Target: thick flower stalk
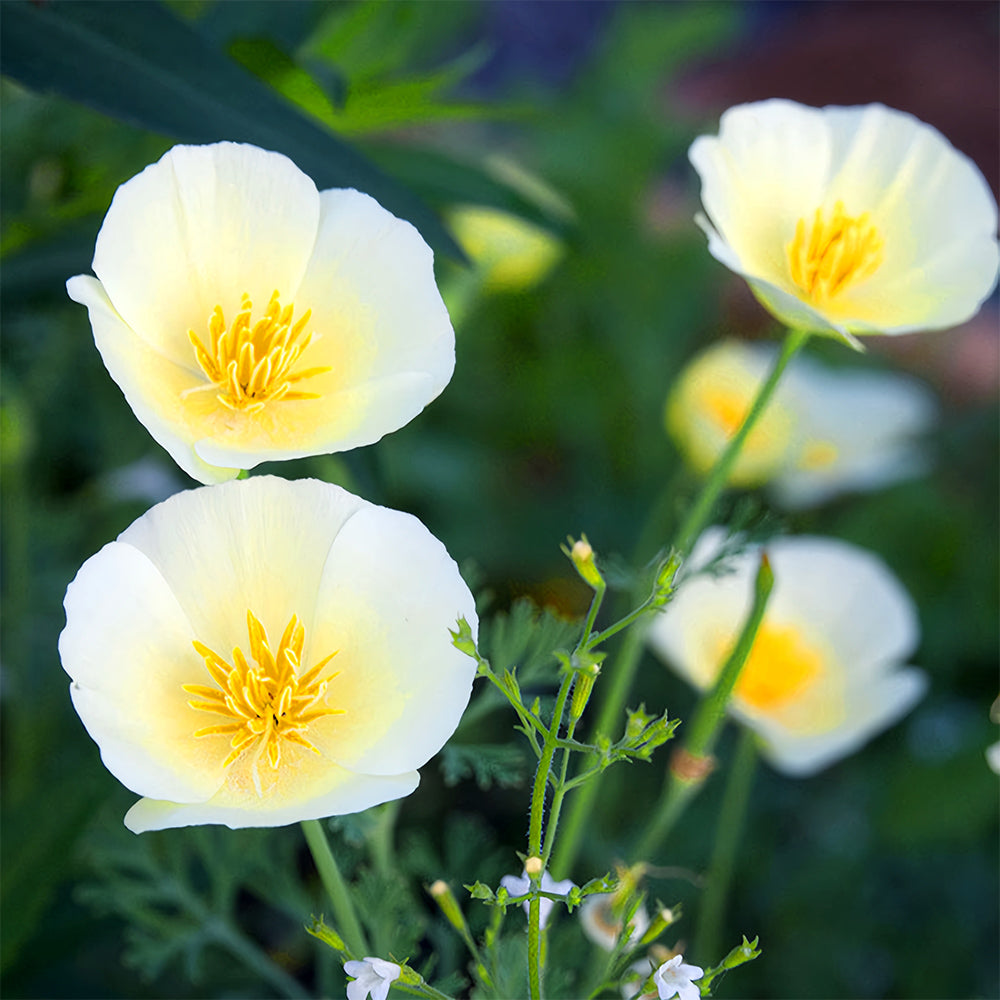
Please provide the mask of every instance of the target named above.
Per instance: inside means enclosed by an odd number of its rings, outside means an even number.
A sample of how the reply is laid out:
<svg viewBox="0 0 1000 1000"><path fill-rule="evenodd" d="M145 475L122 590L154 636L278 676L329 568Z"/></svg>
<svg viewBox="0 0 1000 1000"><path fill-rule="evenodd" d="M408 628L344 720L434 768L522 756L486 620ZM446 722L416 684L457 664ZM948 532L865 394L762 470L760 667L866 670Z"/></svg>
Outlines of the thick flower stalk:
<svg viewBox="0 0 1000 1000"><path fill-rule="evenodd" d="M113 775L142 798L124 820L132 831L211 823L238 827L273 826L361 810L411 793L420 781L417 771L453 733L470 695L475 668L452 644L449 628L460 615L476 628L474 600L443 546L412 516L372 505L328 483L259 477L181 493L156 506L84 564L66 593L67 624L58 644L75 707Z"/></svg>
<svg viewBox="0 0 1000 1000"><path fill-rule="evenodd" d="M346 450L372 443L407 423L444 389L454 369L454 333L433 277L432 252L411 224L395 218L370 197L353 190L321 191L287 157L252 146L225 142L206 146L177 146L117 190L98 237L92 266L97 277L78 275L67 282L69 296L87 307L100 355L140 421L187 473L202 483L222 482L259 463Z"/></svg>
<svg viewBox="0 0 1000 1000"><path fill-rule="evenodd" d="M698 217L714 257L747 280L756 297L785 325L799 330L835 336L857 345L856 335L889 334L953 327L974 315L995 284L998 270L997 209L992 193L976 166L932 127L903 112L879 106L813 108L777 99L733 107L722 115L718 136L702 136L693 143L689 156L701 179L705 216Z"/></svg>
<svg viewBox="0 0 1000 1000"><path fill-rule="evenodd" d="M730 485L756 486L765 484L778 504L791 510L812 506L845 492L877 489L923 471L928 463L919 439L933 427L938 411L932 391L914 379L898 374L853 368L832 369L800 353L790 362L770 404L750 434L730 474ZM721 341L698 356L681 374L668 399L665 413L667 430L694 469L707 474L741 424L768 371L772 368L778 351L770 344Z"/></svg>
<svg viewBox="0 0 1000 1000"><path fill-rule="evenodd" d="M913 601L883 563L870 553L838 540L803 536L777 539L766 545L775 583L751 651L733 691L728 710L758 734L766 757L778 769L793 776L812 774L852 752L910 710L926 689L926 676L919 670L899 666L918 645L919 629ZM654 651L700 690L711 687L728 656L750 604L760 550L752 547L726 562L730 572L719 575L695 572L717 555L725 534L713 528L699 540L689 563L696 575L689 575L664 613L654 622L646 638Z"/></svg>

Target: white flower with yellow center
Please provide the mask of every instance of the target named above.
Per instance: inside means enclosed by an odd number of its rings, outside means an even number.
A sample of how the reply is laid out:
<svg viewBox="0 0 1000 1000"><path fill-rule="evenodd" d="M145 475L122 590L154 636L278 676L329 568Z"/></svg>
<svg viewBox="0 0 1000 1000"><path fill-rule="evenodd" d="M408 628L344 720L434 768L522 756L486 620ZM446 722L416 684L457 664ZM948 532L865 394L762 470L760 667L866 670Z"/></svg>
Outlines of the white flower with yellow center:
<svg viewBox="0 0 1000 1000"><path fill-rule="evenodd" d="M881 561L871 553L838 540L806 536L777 539L766 546L776 581L758 635L732 695L730 711L760 735L765 755L775 767L790 775L809 775L852 752L911 709L927 688L924 672L899 666L918 644L919 630L915 609L906 591ZM689 561L690 570L672 602L650 628L649 641L653 651L702 691L713 685L745 621L751 604L760 550L751 548L726 563L731 572L716 576L696 573L716 555L726 533L712 528L699 541Z"/></svg>
<svg viewBox="0 0 1000 1000"><path fill-rule="evenodd" d="M889 334L953 327L974 315L997 281L998 262L996 201L980 172L968 157L954 149L938 131L908 114L879 105L815 108L776 99L732 107L721 116L719 135L698 137L688 154L701 179L704 215L697 219L709 238L709 250L719 261L746 279L757 298L782 322L792 328L837 336L855 344L854 335Z"/></svg>
<svg viewBox="0 0 1000 1000"><path fill-rule="evenodd" d="M938 408L930 390L914 379L897 374L851 368L833 369L801 354L791 360L766 411L750 433L729 480L733 486L757 486L765 483L778 504L789 509L809 507L845 492L877 489L924 471L928 463L919 439L933 427ZM740 426L778 353L773 345L721 340L702 353L682 372L666 403L666 427L689 463L700 473L707 473Z"/></svg>
<svg viewBox="0 0 1000 1000"><path fill-rule="evenodd" d="M221 482L262 462L347 450L372 443L407 423L444 389L454 369L454 333L433 277L431 251L411 225L393 216L371 198L354 190L319 190L287 157L252 146L225 142L206 146L177 146L117 190L98 237L92 266L97 277L78 275L67 282L69 297L87 306L98 350L137 417L186 472L203 483Z"/></svg>
<svg viewBox="0 0 1000 1000"><path fill-rule="evenodd" d="M259 477L183 492L154 507L84 564L66 592L67 625L58 642L62 663L70 678L73 703L112 774L142 798L126 815L126 825L135 832L186 825L273 826L361 810L411 793L420 781L416 770L441 748L457 725L471 692L475 667L452 645L449 630L461 615L476 629L474 601L443 545L413 516L372 505L328 483Z"/></svg>

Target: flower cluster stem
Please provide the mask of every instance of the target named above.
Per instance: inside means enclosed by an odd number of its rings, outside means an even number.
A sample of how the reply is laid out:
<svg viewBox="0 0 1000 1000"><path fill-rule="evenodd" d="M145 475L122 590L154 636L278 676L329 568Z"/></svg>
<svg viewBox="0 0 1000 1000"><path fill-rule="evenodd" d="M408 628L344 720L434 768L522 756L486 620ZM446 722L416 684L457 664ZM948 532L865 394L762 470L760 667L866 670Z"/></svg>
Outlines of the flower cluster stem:
<svg viewBox="0 0 1000 1000"><path fill-rule="evenodd" d="M791 329L787 334L780 353L769 375L759 389L741 426L715 464L698 497L677 533L672 549L683 558L688 555L695 542L707 525L719 496L724 488L746 440L770 401L786 366L809 338L809 332ZM620 651L615 658L612 679L597 719L590 734L593 741L602 733L607 734L621 716L642 656L645 627L641 621L627 632ZM564 877L573 866L598 793L599 781L596 777L580 789L568 813L560 840L554 856L553 868L559 877ZM676 802L670 809L678 809Z"/></svg>
<svg viewBox="0 0 1000 1000"><path fill-rule="evenodd" d="M305 820L300 824L333 910L338 929L351 952L357 957L364 956L368 949L366 939L357 917L349 891L337 865L321 822L317 820Z"/></svg>

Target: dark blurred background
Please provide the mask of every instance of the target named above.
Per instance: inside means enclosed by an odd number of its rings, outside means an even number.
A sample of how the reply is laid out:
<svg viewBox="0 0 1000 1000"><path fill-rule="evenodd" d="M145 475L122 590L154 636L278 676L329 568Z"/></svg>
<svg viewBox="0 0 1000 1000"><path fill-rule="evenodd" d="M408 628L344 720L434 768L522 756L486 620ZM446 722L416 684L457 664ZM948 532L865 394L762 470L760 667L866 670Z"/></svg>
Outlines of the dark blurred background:
<svg viewBox="0 0 1000 1000"><path fill-rule="evenodd" d="M167 7L210 45L284 93L325 128L337 131L439 214L462 202L503 203L501 186L559 242L557 263L515 289L490 290L439 247L439 277L456 319L458 364L452 385L419 419L369 450L267 468L286 477L317 475L347 483L371 500L417 513L475 579L495 612L525 595L567 617L584 612L586 596L558 549L567 534L584 531L627 584L642 523L668 480L676 482L679 507L697 489L662 429L662 403L686 359L721 336L768 338L778 333L739 281L714 262L693 222L698 188L685 149L729 105L777 95L816 105L884 102L934 124L998 186L998 9L995 3L734 3L495 2L453 3L197 2ZM7 997L269 996L274 992L197 924L187 894L217 889L206 855L232 875L220 892L277 963L317 991L344 989L299 929L317 898L287 890L251 891L255 863L311 872L295 831L177 831L134 838L119 823L132 798L105 770L71 707L56 648L65 588L82 562L162 497L191 485L137 423L97 356L84 310L66 299L65 278L88 270L96 234L115 188L176 141L6 77L0 86L2 195L2 561L3 991ZM806 781L759 769L726 925L726 945L759 933L764 956L719 984L719 997L998 997L998 781L983 753L1000 735L988 712L997 692L998 338L996 293L977 318L955 331L871 341L863 359L832 343L809 347L832 363L907 370L929 383L943 403L931 476L792 516L770 514L786 530L834 535L878 551L916 598L924 636L914 660L931 674L931 692L910 716L861 752ZM488 882L513 869L526 825L529 767L514 751L500 785L428 764L420 791L402 803L396 840L414 877ZM576 881L604 872L627 853L661 787L663 760L608 773ZM722 782L712 783L673 837L674 865L703 871ZM688 716L693 695L649 657L630 701ZM413 956L435 951L441 976L464 961L416 893ZM550 962L571 967L586 942L565 916L552 933ZM686 879L656 879L650 895L697 912L698 892ZM363 858L365 818L337 825L341 857ZM511 719L499 711L483 721L475 741L509 745ZM399 85L436 78L445 66L451 74L401 103ZM33 6L10 0L0 8L5 32L16 8ZM766 515L765 500L751 494L735 501ZM553 994L572 996L572 982L552 978ZM61 18L59 2L36 6Z"/></svg>

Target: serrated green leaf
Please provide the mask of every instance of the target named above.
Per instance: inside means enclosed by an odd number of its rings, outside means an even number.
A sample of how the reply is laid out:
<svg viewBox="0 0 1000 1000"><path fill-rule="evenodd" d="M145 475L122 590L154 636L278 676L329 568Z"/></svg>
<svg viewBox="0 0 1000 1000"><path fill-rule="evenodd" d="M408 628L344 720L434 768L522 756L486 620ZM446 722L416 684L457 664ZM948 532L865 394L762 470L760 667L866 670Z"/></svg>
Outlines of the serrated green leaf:
<svg viewBox="0 0 1000 1000"><path fill-rule="evenodd" d="M305 117L289 103L220 52L161 4L84 0L35 4L22 0L4 3L0 53L5 73L34 89L61 94L119 119L186 142L207 143L224 139L247 142L286 154L321 187L357 187L378 200L385 208L415 225L434 248L462 260L463 255L438 219L411 193L395 183L360 154Z"/></svg>

